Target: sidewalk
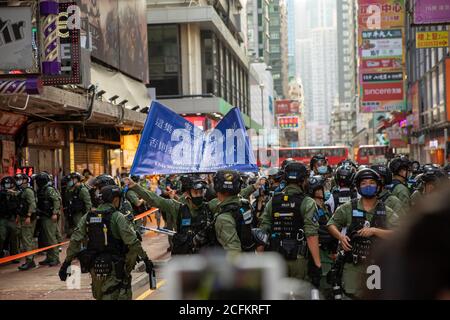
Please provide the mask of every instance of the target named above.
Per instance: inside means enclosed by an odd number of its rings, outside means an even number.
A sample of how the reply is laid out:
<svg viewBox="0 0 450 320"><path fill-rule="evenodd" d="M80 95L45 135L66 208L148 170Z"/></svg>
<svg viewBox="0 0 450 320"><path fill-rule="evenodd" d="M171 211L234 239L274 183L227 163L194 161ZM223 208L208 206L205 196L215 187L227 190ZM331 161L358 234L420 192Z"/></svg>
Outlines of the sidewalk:
<svg viewBox="0 0 450 320"><path fill-rule="evenodd" d="M38 266L34 269L26 271L20 271L16 268L21 264L9 264L5 265L0 265L0 300L93 300L90 288L91 279L89 274L81 274L81 289L68 289L65 283L61 282L58 275L59 267ZM144 249L155 264L156 269L170 259L170 254L166 250L168 246L167 236L148 231L143 238L142 244ZM132 273L133 279L133 290L148 285L148 276L142 269L139 264ZM64 261L67 245L65 245L60 255L60 262ZM36 265L40 261L44 260L45 255L37 255L35 258ZM71 264L79 265L77 260Z"/></svg>

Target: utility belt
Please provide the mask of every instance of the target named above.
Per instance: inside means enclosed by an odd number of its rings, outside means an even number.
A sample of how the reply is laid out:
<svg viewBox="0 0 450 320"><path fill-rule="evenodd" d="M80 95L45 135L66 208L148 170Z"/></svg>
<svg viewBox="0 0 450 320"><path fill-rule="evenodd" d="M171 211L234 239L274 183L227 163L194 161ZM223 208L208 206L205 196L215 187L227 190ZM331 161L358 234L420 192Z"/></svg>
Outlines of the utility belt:
<svg viewBox="0 0 450 320"><path fill-rule="evenodd" d="M77 257L80 262L81 270L82 273L87 273L92 270L94 274L98 277L106 277L112 274L112 272L114 269L116 278L120 279L124 279L126 277L125 264L125 255L114 254L107 252L100 253L91 251L86 249L79 252Z"/></svg>
<svg viewBox="0 0 450 320"><path fill-rule="evenodd" d="M295 239L291 238L286 238L282 239L280 235L276 233L272 235L270 242L270 251L274 251L279 253L287 260L297 260L299 256L307 258L308 250L305 235L304 237L304 232L301 228L297 233L297 237Z"/></svg>
<svg viewBox="0 0 450 320"><path fill-rule="evenodd" d="M45 211L38 208L36 212L37 216L42 217L44 217L51 218L53 214L53 210Z"/></svg>

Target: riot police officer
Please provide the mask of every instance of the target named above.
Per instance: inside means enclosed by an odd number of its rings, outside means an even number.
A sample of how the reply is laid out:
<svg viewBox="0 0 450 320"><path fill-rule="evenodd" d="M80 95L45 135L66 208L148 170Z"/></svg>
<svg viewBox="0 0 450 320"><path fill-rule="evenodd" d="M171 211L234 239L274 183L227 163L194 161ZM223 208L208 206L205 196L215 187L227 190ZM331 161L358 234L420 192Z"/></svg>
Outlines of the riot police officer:
<svg viewBox="0 0 450 320"><path fill-rule="evenodd" d="M141 198L132 190L131 190L127 188L129 187L125 186L124 187L125 196L127 200L131 205L133 209L133 213L135 216L140 214L148 210L148 208L145 201ZM131 179L142 187L145 188L140 184L141 180L140 177L135 175L131 175ZM142 233L143 232L139 229L143 224L142 219L135 221L136 226L138 230Z"/></svg>
<svg viewBox="0 0 450 320"><path fill-rule="evenodd" d="M57 237L58 229L58 221L60 213L61 202L61 198L58 192L51 184L51 179L48 173L42 172L36 175L35 179L37 187L37 213L39 220L40 231L43 238L42 241L43 245L50 246L58 243ZM59 257L58 248L53 248L46 251L47 255L46 260L38 262L41 265L55 266L59 264Z"/></svg>
<svg viewBox="0 0 450 320"><path fill-rule="evenodd" d="M109 185L117 185L112 176L104 174L102 174L95 178L92 183L93 187L89 191L90 193L92 206L95 208L99 206L102 202L101 196L101 192L100 192L103 187Z"/></svg>
<svg viewBox="0 0 450 320"><path fill-rule="evenodd" d="M284 188L285 186L283 180L283 171L279 169L275 168L270 168L267 173L270 191L272 196L274 193L281 192Z"/></svg>
<svg viewBox="0 0 450 320"><path fill-rule="evenodd" d="M337 252L338 242L335 238L331 236L327 229L328 220L331 218L331 214L327 204L325 202L325 192L324 188L325 180L321 175L309 177L306 187L306 194L316 202L317 210L315 217L319 224L319 228L318 232L319 236L320 256L322 271L322 280L321 278L320 288L324 290L327 297L330 293L330 287L326 280L326 276L331 269L335 256Z"/></svg>
<svg viewBox="0 0 450 320"><path fill-rule="evenodd" d="M1 187L0 196L0 257L2 257L5 246L8 243L10 256L18 253L18 234L16 222L17 213L19 208L19 200L14 191L16 184L14 178L10 176L3 177L0 183ZM19 263L19 260L14 260L13 263Z"/></svg>
<svg viewBox="0 0 450 320"><path fill-rule="evenodd" d="M218 170L214 176L213 181L219 203L214 218L214 224L215 234L218 242L227 252L228 256L233 257L237 256L241 252L254 252L255 248L255 244L252 233L252 217L251 208L248 200L242 198L238 195L241 192L242 182L238 172L234 170Z"/></svg>
<svg viewBox="0 0 450 320"><path fill-rule="evenodd" d="M18 189L16 196L18 197L19 201L18 215L19 221L19 236L22 247L22 251L26 252L33 250L33 237L36 225L36 199L34 191L30 186L30 178L25 174L16 174L14 178ZM24 271L36 267L34 260L34 254L26 257L25 263L18 267L19 270Z"/></svg>
<svg viewBox="0 0 450 320"><path fill-rule="evenodd" d="M361 196L360 200L354 199L339 207L328 222L328 229L333 236L340 241L342 247L345 252L345 263L343 268L342 281L342 286L346 295L352 298L361 298L364 292L365 281L362 276L367 276L365 266L369 259L372 246L377 239L387 238L392 234L392 229L396 224L398 220L398 216L393 211L377 198L382 188L382 184L380 176L373 170L369 168L364 168L357 171L354 180L358 192ZM342 228L346 228L346 234L341 233Z"/></svg>
<svg viewBox="0 0 450 320"><path fill-rule="evenodd" d="M92 209L92 204L88 189L82 182L83 178L78 172L73 172L69 175L70 179L67 183L68 193L68 210L70 222L71 231L77 226L82 216L84 215Z"/></svg>
<svg viewBox="0 0 450 320"><path fill-rule="evenodd" d="M386 206L390 207L400 218L404 216L406 212L405 211L402 202L385 186L391 185L392 181L392 173L389 168L385 165L380 164L376 164L371 166L370 168L379 174L381 178L382 185L382 189L379 195L378 194L378 199L384 202Z"/></svg>
<svg viewBox="0 0 450 320"><path fill-rule="evenodd" d="M132 296L131 285L131 273L137 261L138 257L144 261L147 272L151 272L153 265L141 245L134 231L119 210L122 196L120 187L116 185L107 185L100 190L102 204L96 209L82 217L78 226L72 234L66 258L59 272L60 280L65 281L67 277L67 270L73 260L78 257L83 272L90 272L92 279L92 292L95 299L100 300L131 300ZM87 242L86 249L80 252L81 244Z"/></svg>
<svg viewBox="0 0 450 320"><path fill-rule="evenodd" d="M308 171L305 165L297 162L291 162L286 167L284 171L284 178L287 184L282 193L275 194L268 203L262 218L260 228L270 234L270 241L269 250L278 252L284 257L287 262L289 276L298 278L303 280L309 275L314 285L319 287L322 273L321 268L318 231L319 225L316 215L318 210L315 201L304 193L306 181L308 177ZM307 259L307 249L309 249L309 255L310 259Z"/></svg>
<svg viewBox="0 0 450 320"><path fill-rule="evenodd" d="M417 204L424 196L435 192L441 184L447 180L447 176L445 172L438 166L433 164L425 164L422 169L422 173L417 176L418 189L414 191L411 197L411 201L412 205Z"/></svg>
<svg viewBox="0 0 450 320"><path fill-rule="evenodd" d="M399 198L403 205L405 209L410 207L410 192L407 185L408 179L408 174L410 166L410 161L404 156L399 156L391 160L389 164L389 168L393 175L392 183L389 188L392 193Z"/></svg>
<svg viewBox="0 0 450 320"><path fill-rule="evenodd" d="M151 206L164 210L171 220L175 222L175 227L176 233L173 237L173 242L171 251L173 255L178 254L187 254L194 253L202 245L207 245L211 239L204 239L203 243L194 244L193 239L198 233L210 225L213 220L213 212L217 205L216 201L206 202L204 197L206 190L206 182L200 179L193 179L192 176L185 175L181 178L183 194L179 201L174 199L166 199L149 190L143 188L131 179L125 177L125 182L128 186L130 191L134 192Z"/></svg>
<svg viewBox="0 0 450 320"><path fill-rule="evenodd" d="M323 175L327 174L328 170L328 159L322 154L316 154L311 158L310 163L310 174L311 176L316 175Z"/></svg>
<svg viewBox="0 0 450 320"><path fill-rule="evenodd" d="M337 187L332 190L332 195L326 202L329 206L332 213L341 205L353 199L357 199L357 193L353 186L353 180L356 170L350 163L345 163L340 165L336 170L334 179Z"/></svg>

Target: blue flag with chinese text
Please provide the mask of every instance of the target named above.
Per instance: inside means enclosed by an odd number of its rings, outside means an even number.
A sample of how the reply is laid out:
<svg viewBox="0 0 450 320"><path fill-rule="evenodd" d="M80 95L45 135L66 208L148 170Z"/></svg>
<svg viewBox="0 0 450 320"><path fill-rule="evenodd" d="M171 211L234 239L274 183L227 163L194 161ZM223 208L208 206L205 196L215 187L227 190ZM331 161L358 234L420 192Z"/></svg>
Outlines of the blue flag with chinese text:
<svg viewBox="0 0 450 320"><path fill-rule="evenodd" d="M239 109L234 108L220 121L215 129L205 132L159 102L153 101L146 120L131 170L131 174L138 175L213 172L222 169L230 169L247 172L258 171L253 151Z"/></svg>

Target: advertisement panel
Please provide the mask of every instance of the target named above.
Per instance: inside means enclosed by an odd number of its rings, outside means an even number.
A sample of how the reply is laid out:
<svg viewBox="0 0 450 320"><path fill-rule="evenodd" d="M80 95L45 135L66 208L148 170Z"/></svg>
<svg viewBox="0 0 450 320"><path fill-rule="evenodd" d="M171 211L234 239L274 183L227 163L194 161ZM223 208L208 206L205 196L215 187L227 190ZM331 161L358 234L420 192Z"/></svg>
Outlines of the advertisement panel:
<svg viewBox="0 0 450 320"><path fill-rule="evenodd" d="M450 121L450 58L446 58L445 63L445 80L446 100L446 107L447 117L447 121Z"/></svg>
<svg viewBox="0 0 450 320"><path fill-rule="evenodd" d="M81 0L82 22L82 30L89 35L88 42L92 49L92 56L97 59L125 73L146 83L148 82L147 26L146 15L146 0L105 0L99 1Z"/></svg>
<svg viewBox="0 0 450 320"><path fill-rule="evenodd" d="M420 49L423 48L449 47L449 32L447 31L432 31L428 32L418 31L416 33L416 48Z"/></svg>
<svg viewBox="0 0 450 320"><path fill-rule="evenodd" d="M418 130L420 125L419 120L419 87L418 82L415 82L411 87L409 90L408 95L408 108L412 113L412 119L411 123L414 130Z"/></svg>
<svg viewBox="0 0 450 320"><path fill-rule="evenodd" d="M404 0L359 0L358 18L359 26L358 36L359 72L359 88L361 99L361 112L398 111L403 110L406 106L404 83L404 70L403 63L405 59L404 42Z"/></svg>
<svg viewBox="0 0 450 320"><path fill-rule="evenodd" d="M414 24L427 24L446 23L450 23L450 2L447 0L414 0Z"/></svg>
<svg viewBox="0 0 450 320"><path fill-rule="evenodd" d="M281 114L279 115L286 114L296 114L300 112L300 105L298 101L294 100L285 99L283 100L277 100L275 101L276 107L276 114Z"/></svg>
<svg viewBox="0 0 450 320"><path fill-rule="evenodd" d="M0 7L0 69L5 73L14 70L26 70L32 68L34 65L34 56L32 32L32 11L31 7Z"/></svg>
<svg viewBox="0 0 450 320"><path fill-rule="evenodd" d="M298 129L299 127L299 117L297 116L280 116L282 117L278 117L278 127L281 129Z"/></svg>

